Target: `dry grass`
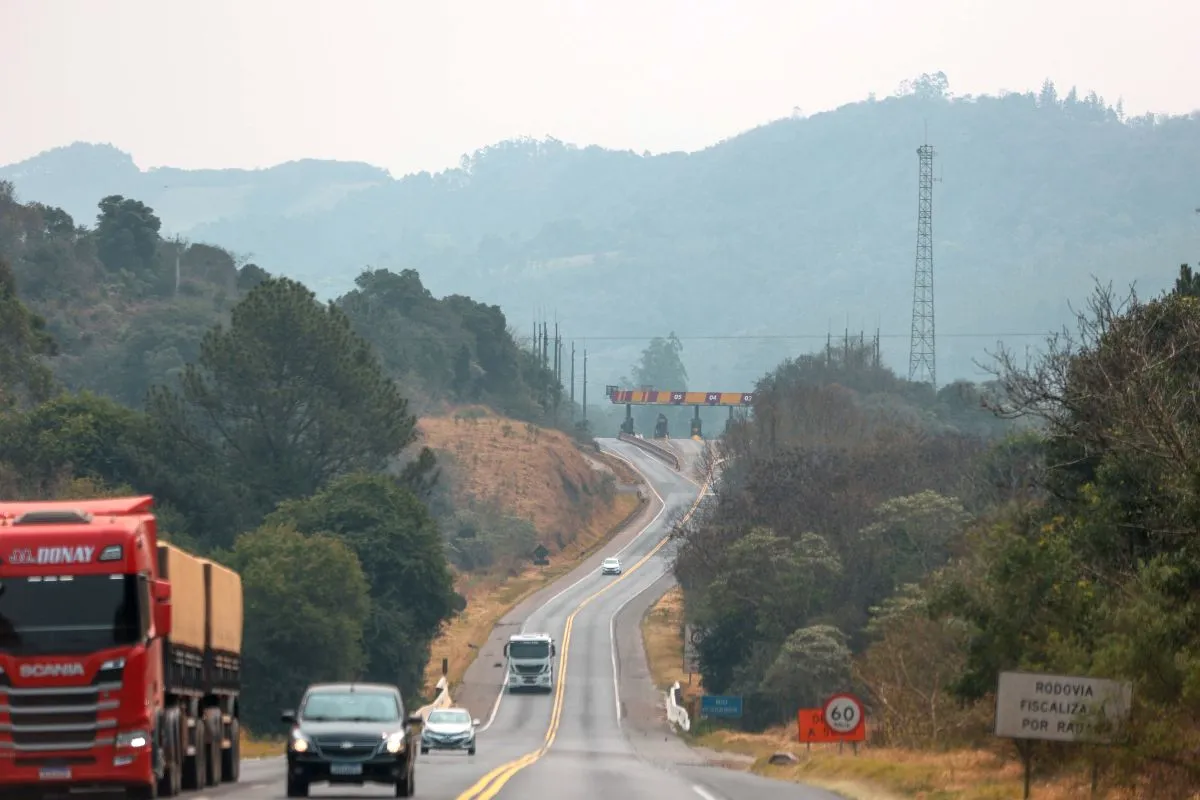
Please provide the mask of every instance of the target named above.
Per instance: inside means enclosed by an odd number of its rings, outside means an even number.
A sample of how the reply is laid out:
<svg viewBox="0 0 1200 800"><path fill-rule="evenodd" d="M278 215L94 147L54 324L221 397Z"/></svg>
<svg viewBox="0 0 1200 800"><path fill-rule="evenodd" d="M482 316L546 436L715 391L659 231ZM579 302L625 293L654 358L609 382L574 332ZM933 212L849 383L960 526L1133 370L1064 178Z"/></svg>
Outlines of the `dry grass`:
<svg viewBox="0 0 1200 800"><path fill-rule="evenodd" d="M643 641L653 681L657 687L665 691L677 681L680 683L685 703L703 693L700 676L692 674L691 679L684 670L683 645L684 615L682 588L676 586L671 589L648 611L641 624Z"/></svg>
<svg viewBox="0 0 1200 800"><path fill-rule="evenodd" d="M564 433L500 417L481 407L467 407L447 416L422 418L417 425L425 443L436 452L446 453L452 457L453 493L456 501L491 499L498 503L508 514L532 521L546 547L556 551L571 541L590 510L606 504L602 497L605 472L594 468L588 459L601 460L596 456L585 457L573 440ZM615 459L604 459L609 464Z"/></svg>
<svg viewBox="0 0 1200 800"><path fill-rule="evenodd" d="M754 757L753 771L769 777L820 786L855 800L891 800L916 797L925 800L997 800L1022 797L1022 770L1013 748L999 741L995 750L966 750L931 752L860 746L857 756L848 744L840 753L837 745L813 745L811 751L797 741L796 724L758 734L719 729L692 736L692 744L722 752ZM698 675L689 688L683 668L683 599L680 587L674 587L647 613L642 623L642 635L654 683L664 690L678 680L688 700L702 693ZM1084 768L1071 773L1033 780L1032 795L1040 800L1071 800L1090 796L1090 777ZM798 756L799 764L778 766L767 763L770 755L785 750ZM1104 786L1102 779L1100 797L1119 800L1133 796Z"/></svg>
<svg viewBox="0 0 1200 800"><path fill-rule="evenodd" d="M922 798L926 800L997 800L1022 797L1022 770L1013 748L998 742L995 750L957 750L938 752L860 746L857 756L848 745L839 753L837 745L814 745L810 751L796 741L795 724L758 735L718 729L698 736L695 741L702 746L756 757L753 771L770 777L807 783L838 791L852 798ZM1085 766L1075 770L1048 777L1035 772L1030 794L1039 800L1069 800L1090 796L1090 776ZM1105 785L1102 772L1098 796L1110 800L1126 800L1135 796L1126 790ZM781 751L793 752L801 761L795 765L777 766L766 763L771 754Z"/></svg>
<svg viewBox="0 0 1200 800"><path fill-rule="evenodd" d="M241 729L240 736L241 755L243 759L264 758L284 755L285 743L282 738L257 739L251 737L245 729Z"/></svg>

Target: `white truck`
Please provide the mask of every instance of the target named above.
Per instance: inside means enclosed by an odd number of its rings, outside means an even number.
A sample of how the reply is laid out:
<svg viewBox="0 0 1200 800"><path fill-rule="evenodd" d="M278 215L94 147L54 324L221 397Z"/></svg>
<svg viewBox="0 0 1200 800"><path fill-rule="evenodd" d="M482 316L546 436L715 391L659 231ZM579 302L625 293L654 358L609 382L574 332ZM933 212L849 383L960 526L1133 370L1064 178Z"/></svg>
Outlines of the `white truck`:
<svg viewBox="0 0 1200 800"><path fill-rule="evenodd" d="M556 647L552 637L545 633L513 634L503 649L508 662L507 688L510 692L522 689L553 691L555 674L553 661L556 654Z"/></svg>

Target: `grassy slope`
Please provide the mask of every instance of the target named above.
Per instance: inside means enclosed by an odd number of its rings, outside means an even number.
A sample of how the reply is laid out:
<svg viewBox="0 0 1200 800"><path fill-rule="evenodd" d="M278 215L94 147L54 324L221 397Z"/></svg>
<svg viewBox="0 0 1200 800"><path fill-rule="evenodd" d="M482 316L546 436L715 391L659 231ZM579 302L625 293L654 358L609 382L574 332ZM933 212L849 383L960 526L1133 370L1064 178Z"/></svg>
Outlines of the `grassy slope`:
<svg viewBox="0 0 1200 800"><path fill-rule="evenodd" d="M848 747L840 754L836 745L814 745L810 751L796 742L796 728L794 724L755 735L703 726L691 740L696 745L755 757L753 771L767 776L825 787L855 800L890 800L894 798L954 798L964 800L996 800L1021 797L1022 772L1014 749L1001 741L994 750L961 750L944 753L865 747L855 756ZM681 591L676 586L648 611L641 624L650 670L656 685L664 690L678 680L688 696L701 692L696 676L689 690L683 668L683 607ZM1040 800L1063 800L1088 796L1090 783L1086 772L1082 771L1041 780L1035 776L1032 795ZM801 760L796 765L776 766L766 763L770 755L781 750L791 751ZM1100 796L1115 799L1127 796L1114 791L1104 792Z"/></svg>

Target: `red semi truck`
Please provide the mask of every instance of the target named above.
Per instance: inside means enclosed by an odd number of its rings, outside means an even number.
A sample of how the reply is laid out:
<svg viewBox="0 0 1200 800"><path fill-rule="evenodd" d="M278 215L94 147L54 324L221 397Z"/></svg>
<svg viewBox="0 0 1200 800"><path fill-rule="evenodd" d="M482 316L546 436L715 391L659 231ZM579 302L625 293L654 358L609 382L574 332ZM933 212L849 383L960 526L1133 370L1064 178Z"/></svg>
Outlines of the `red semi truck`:
<svg viewBox="0 0 1200 800"><path fill-rule="evenodd" d="M151 496L51 502L0 502L0 798L28 791L37 794L89 788L123 789L130 798L153 798L238 780L242 591L240 577L231 570L158 541Z"/></svg>

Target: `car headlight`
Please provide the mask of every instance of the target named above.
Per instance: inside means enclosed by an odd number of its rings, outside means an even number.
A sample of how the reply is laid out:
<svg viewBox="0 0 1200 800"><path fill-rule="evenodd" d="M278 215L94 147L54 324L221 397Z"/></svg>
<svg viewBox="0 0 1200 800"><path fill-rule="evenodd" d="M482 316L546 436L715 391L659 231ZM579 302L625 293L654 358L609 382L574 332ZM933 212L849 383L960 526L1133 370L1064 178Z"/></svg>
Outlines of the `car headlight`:
<svg viewBox="0 0 1200 800"><path fill-rule="evenodd" d="M118 733L115 743L116 747L121 748L139 748L146 747L149 742L149 735L147 731L143 730L135 730Z"/></svg>
<svg viewBox="0 0 1200 800"><path fill-rule="evenodd" d="M307 737L298 730L293 730L290 740L289 746L293 752L302 753L308 752L310 748L310 743Z"/></svg>
<svg viewBox="0 0 1200 800"><path fill-rule="evenodd" d="M405 747L407 738L405 732L398 732L389 736L386 741L386 749L388 753L395 754L402 752Z"/></svg>

